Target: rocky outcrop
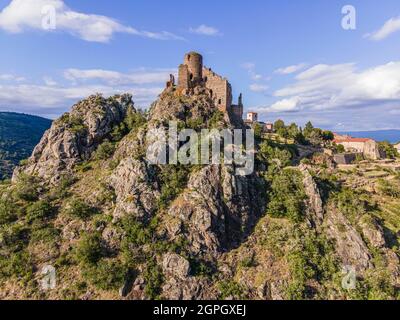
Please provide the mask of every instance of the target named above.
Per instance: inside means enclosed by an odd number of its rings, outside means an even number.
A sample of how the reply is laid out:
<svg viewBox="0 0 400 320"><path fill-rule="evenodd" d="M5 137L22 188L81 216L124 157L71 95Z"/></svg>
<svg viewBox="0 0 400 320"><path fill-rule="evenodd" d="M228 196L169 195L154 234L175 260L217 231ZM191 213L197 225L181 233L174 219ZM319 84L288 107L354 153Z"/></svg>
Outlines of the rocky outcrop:
<svg viewBox="0 0 400 320"><path fill-rule="evenodd" d="M157 208L157 201L159 194L157 183L154 178L155 173L153 168L149 166L143 161L136 160L129 157L120 162L110 178L110 184L114 189L117 197L116 206L114 212L114 218L118 219L125 215L129 215L141 220L149 220Z"/></svg>
<svg viewBox="0 0 400 320"><path fill-rule="evenodd" d="M126 95L116 96L106 99L99 95L94 95L80 102L73 107L70 113L66 113L52 124L51 128L46 132L40 142L34 150L32 156L28 159L28 164L15 170L13 178L15 181L20 173L34 174L42 178L47 179L54 183L58 181L63 174L67 174L73 167L77 163L89 159L98 146L110 133L115 125L117 125L124 119L126 112L129 107L133 107L133 103L130 95Z"/></svg>
<svg viewBox="0 0 400 320"><path fill-rule="evenodd" d="M260 182L256 176L245 177L235 176L232 167L211 165L193 173L190 178L187 190L176 199L168 211L168 215L173 219L175 227L168 229L169 237L173 239L182 235L189 241L191 252L195 255L210 255L214 257L228 248L238 246L255 223L263 210L262 197L257 189Z"/></svg>
<svg viewBox="0 0 400 320"><path fill-rule="evenodd" d="M350 266L358 272L361 272L373 267L373 265L371 261L372 257L365 242L364 242L362 238L346 217L339 211L335 207L331 206L328 210L325 223L327 236L334 240L336 253L344 266Z"/></svg>
<svg viewBox="0 0 400 320"><path fill-rule="evenodd" d="M164 274L171 275L180 279L185 279L189 276L190 266L188 261L184 258L176 254L170 253L168 253L164 255L162 265L164 273Z"/></svg>
<svg viewBox="0 0 400 320"><path fill-rule="evenodd" d="M303 182L305 191L308 198L308 204L307 208L309 220L315 227L319 227L322 223L324 218L324 211L323 204L320 192L316 183L313 178L308 169L306 165L300 165L299 168L303 175Z"/></svg>
<svg viewBox="0 0 400 320"><path fill-rule="evenodd" d="M383 228L382 228L376 220L372 217L368 215L364 215L360 220L359 224L361 228L364 237L371 245L372 246L376 248L381 248L385 247L386 243L385 241Z"/></svg>

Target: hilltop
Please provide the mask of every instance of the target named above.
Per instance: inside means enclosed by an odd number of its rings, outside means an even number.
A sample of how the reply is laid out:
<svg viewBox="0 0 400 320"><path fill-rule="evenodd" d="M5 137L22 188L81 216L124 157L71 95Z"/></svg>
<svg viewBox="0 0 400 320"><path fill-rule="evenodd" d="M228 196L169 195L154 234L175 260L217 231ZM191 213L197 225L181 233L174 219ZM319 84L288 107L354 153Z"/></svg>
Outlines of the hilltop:
<svg viewBox="0 0 400 320"><path fill-rule="evenodd" d="M56 120L42 138L29 159L16 169L11 182L0 185L0 298L61 299L298 299L399 299L400 277L399 245L400 219L400 177L396 160L370 160L349 165L335 165L332 154L322 151L331 134L309 126L305 136L290 126L296 136L306 140L303 145L281 137L270 138L255 129L255 169L249 175L237 175L235 170L240 164L231 163L192 165L151 163L147 157L152 140L160 141L171 120L176 123L179 130L189 128L199 132L203 129L221 129L245 128L239 118L240 104L233 106L205 83L197 67L198 77L191 77L186 67L180 67L187 80L177 86L172 76L164 91L146 113L136 108L129 94L107 97L95 95L76 103L70 111ZM57 285L49 291L40 286L41 272L47 265L55 268ZM146 133L159 132L149 140ZM281 133L288 129L281 124Z"/></svg>
<svg viewBox="0 0 400 320"><path fill-rule="evenodd" d="M51 120L31 115L8 112L0 112L0 180L11 177L12 172L15 166L19 164L20 161L30 156L34 147L39 141L43 134L51 126Z"/></svg>

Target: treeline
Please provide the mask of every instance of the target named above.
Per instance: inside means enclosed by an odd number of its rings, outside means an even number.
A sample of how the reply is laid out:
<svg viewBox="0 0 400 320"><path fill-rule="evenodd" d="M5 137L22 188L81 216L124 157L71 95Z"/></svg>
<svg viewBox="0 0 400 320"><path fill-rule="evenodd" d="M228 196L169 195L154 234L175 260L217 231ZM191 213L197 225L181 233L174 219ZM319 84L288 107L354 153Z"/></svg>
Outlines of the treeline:
<svg viewBox="0 0 400 320"><path fill-rule="evenodd" d="M301 127L294 123L288 124L287 126L283 120L277 120L274 124L275 131L281 138L286 139L292 139L295 143L299 144L308 145L308 144L315 145L323 145L329 142L334 140L334 136L333 132L314 127L312 123L310 122L307 123L304 128Z"/></svg>

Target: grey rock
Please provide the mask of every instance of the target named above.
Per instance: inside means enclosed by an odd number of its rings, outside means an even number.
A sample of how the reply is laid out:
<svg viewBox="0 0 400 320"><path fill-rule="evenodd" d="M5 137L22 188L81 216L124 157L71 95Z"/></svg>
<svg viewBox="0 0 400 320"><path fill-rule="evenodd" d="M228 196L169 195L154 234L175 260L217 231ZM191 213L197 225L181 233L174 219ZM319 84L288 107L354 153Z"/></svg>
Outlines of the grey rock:
<svg viewBox="0 0 400 320"><path fill-rule="evenodd" d="M184 258L176 254L170 253L168 253L163 256L163 261L162 265L164 273L168 275L171 275L180 279L185 279L189 276L190 266L189 262Z"/></svg>
<svg viewBox="0 0 400 320"><path fill-rule="evenodd" d="M336 253L344 266L351 266L358 272L362 272L374 266L371 261L372 257L367 246L362 238L344 215L339 211L335 207L331 206L328 211L326 222L326 233L330 238L335 240L335 247Z"/></svg>
<svg viewBox="0 0 400 320"><path fill-rule="evenodd" d="M306 165L300 165L299 168L303 175L303 182L306 194L308 197L308 204L307 209L309 218L314 226L318 227L322 224L324 217L324 211L323 204L320 192L316 183L310 173Z"/></svg>
<svg viewBox="0 0 400 320"><path fill-rule="evenodd" d="M117 219L127 214L138 218L147 219L152 216L157 208L157 201L159 194L156 183L151 180L152 168L147 166L144 162L130 158L122 160L109 179L110 185L114 188L117 198L116 207L114 211L114 217Z"/></svg>
<svg viewBox="0 0 400 320"><path fill-rule="evenodd" d="M385 247L386 244L384 236L384 232L383 229L375 219L376 218L370 217L372 216L365 215L365 216L361 218L359 224L361 228L362 232L364 236L373 247L377 248L381 248Z"/></svg>
<svg viewBox="0 0 400 320"><path fill-rule="evenodd" d="M26 166L16 168L13 177L13 181L16 181L21 173L25 173L37 176L48 180L52 183L56 183L60 179L62 175L70 174L73 166L82 161L89 159L92 154L112 130L114 126L120 123L124 118L128 107L134 107L130 95L117 96L107 99L99 95L94 95L74 105L70 113L65 114L54 122L51 127L44 135L39 143L35 148Z"/></svg>

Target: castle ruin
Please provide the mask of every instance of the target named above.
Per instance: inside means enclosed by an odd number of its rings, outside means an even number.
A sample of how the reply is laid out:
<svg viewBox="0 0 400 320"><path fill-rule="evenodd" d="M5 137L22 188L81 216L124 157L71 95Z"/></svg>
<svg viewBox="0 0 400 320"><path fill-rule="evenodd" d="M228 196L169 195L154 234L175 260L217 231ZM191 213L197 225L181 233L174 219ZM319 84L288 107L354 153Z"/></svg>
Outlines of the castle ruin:
<svg viewBox="0 0 400 320"><path fill-rule="evenodd" d="M184 63L179 66L178 77L178 83L177 85L178 89L188 91L200 86L202 86L208 89L210 94L216 105L220 111L228 114L236 119L241 121L243 117L243 107L242 94L240 94L237 104L232 104L232 88L227 79L215 73L211 68L207 68L203 66L203 56L196 52L188 52L184 58ZM172 86L175 84L175 80L172 75L170 80L167 84L167 86Z"/></svg>

